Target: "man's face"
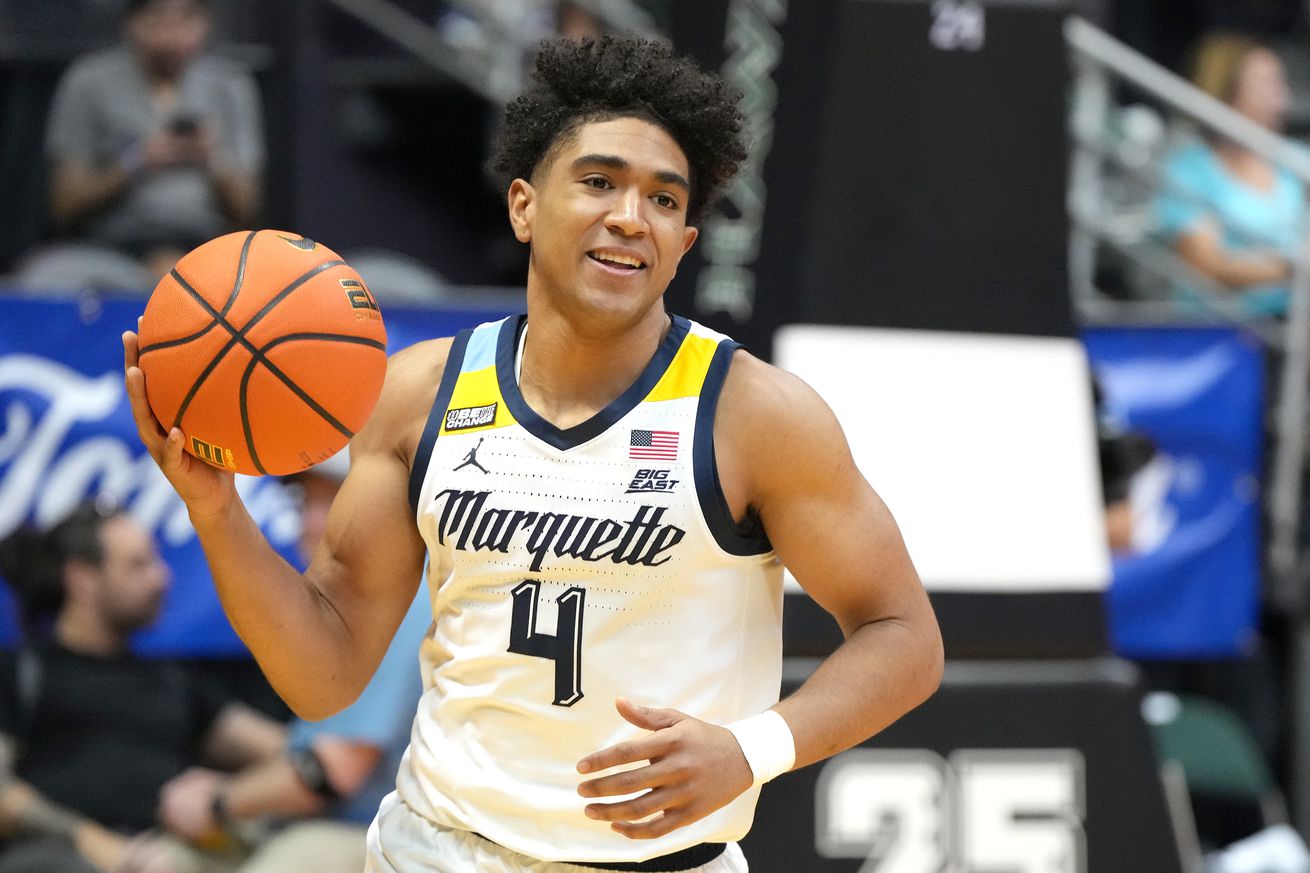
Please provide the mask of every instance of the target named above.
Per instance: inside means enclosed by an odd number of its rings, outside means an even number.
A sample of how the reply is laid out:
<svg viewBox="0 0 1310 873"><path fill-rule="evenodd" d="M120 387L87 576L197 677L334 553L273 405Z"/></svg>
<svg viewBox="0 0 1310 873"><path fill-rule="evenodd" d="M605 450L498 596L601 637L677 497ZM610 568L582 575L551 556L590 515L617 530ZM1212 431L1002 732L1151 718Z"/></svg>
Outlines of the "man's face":
<svg viewBox="0 0 1310 873"><path fill-rule="evenodd" d="M123 633L128 633L153 623L158 616L170 581L167 567L162 561L149 534L128 516L117 516L105 522L99 530L104 552L104 560L99 572L98 601L105 623Z"/></svg>
<svg viewBox="0 0 1310 873"><path fill-rule="evenodd" d="M589 323L607 330L631 326L650 314L675 274L678 263L697 237L697 229L687 226L689 163L681 148L664 129L643 119L627 117L586 124L556 144L531 181L515 180L509 191L510 218L519 241L531 243L528 290L569 318L585 314Z"/></svg>
<svg viewBox="0 0 1310 873"><path fill-rule="evenodd" d="M179 75L203 47L209 35L210 19L206 9L195 0L159 0L145 6L130 17L125 25L128 39L147 67L157 75L171 77Z"/></svg>

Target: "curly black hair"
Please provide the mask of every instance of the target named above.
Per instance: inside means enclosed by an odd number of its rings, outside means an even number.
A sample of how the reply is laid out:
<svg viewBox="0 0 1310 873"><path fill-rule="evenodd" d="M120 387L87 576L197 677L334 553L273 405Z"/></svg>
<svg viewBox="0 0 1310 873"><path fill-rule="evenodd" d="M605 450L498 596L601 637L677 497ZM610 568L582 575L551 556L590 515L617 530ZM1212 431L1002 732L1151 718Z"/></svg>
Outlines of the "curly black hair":
<svg viewBox="0 0 1310 873"><path fill-rule="evenodd" d="M572 133L584 124L624 117L641 117L665 129L682 149L689 163L691 188L687 223L696 224L727 186L746 157L743 132L743 118L737 106L741 94L717 76L704 72L688 59L676 57L670 48L660 43L627 37L606 36L598 40L552 40L540 44L532 77L524 93L507 105L489 168L506 181L516 178L531 179L534 173Z"/></svg>

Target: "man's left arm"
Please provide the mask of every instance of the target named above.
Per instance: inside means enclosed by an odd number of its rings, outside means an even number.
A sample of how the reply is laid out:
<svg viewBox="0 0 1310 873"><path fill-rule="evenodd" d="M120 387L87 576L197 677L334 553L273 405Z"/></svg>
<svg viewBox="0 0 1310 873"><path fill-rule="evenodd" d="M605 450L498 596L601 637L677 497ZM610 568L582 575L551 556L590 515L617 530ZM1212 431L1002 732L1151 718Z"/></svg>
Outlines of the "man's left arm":
<svg viewBox="0 0 1310 873"><path fill-rule="evenodd" d="M578 763L583 775L646 759L651 765L581 782L582 797L603 797L651 789L633 800L587 805L588 816L612 822L613 829L635 839L656 837L708 815L763 779L777 774L779 760L797 767L819 761L866 740L929 697L940 683L944 654L936 618L890 512L857 469L835 416L815 392L797 378L738 351L720 398L715 430L716 463L724 495L736 519L756 511L777 553L808 593L837 620L846 640L793 695L775 705L751 733L758 741L748 753L741 745L745 732L708 724L674 710L638 707L623 699L617 706L625 719L654 733L595 753ZM761 747L776 771L764 776L756 770Z"/></svg>
<svg viewBox="0 0 1310 873"><path fill-rule="evenodd" d="M758 499L760 517L775 549L807 594L836 619L845 640L796 692L773 708L786 721L795 741L795 767L809 765L863 742L927 699L937 689L943 670L943 648L935 616L890 511L855 466L848 445L830 409L798 379L791 405L805 425L805 434L794 435L789 445L765 446L765 473Z"/></svg>

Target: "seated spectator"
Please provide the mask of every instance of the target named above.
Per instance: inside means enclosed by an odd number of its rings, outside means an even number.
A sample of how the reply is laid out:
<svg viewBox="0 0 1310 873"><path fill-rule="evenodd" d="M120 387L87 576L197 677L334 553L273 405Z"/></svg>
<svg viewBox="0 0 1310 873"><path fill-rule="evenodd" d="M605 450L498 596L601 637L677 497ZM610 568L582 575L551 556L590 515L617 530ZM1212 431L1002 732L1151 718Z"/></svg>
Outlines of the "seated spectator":
<svg viewBox="0 0 1310 873"><path fill-rule="evenodd" d="M1245 315L1281 318L1287 311L1292 263L1302 256L1306 241L1307 219L1304 186L1288 171L1276 166L1242 146L1213 134L1176 151L1167 161L1164 173L1164 191L1156 207L1162 230L1178 254L1195 270L1231 292ZM1197 49L1192 78L1195 85L1266 128L1280 133L1291 96L1281 61L1271 49L1245 37L1224 34L1207 37ZM1198 291L1182 288L1181 297L1197 299Z"/></svg>
<svg viewBox="0 0 1310 873"><path fill-rule="evenodd" d="M141 259L154 276L161 276L189 249L223 232L254 224L259 204L264 150L260 104L253 78L232 64L203 53L211 23L206 0L127 0L122 45L75 61L60 82L47 124L46 153L52 169L50 207L58 229L79 241L123 249Z"/></svg>
<svg viewBox="0 0 1310 873"><path fill-rule="evenodd" d="M383 797L394 789L396 774L408 740L422 685L418 660L419 647L431 624L431 608L424 582L378 668L357 701L341 713L319 722L293 721L284 754L230 775L196 767L175 779L164 790L160 806L163 822L178 836L203 844L223 841L219 832L229 828L245 833L256 820L272 819L281 826L268 839L257 841L248 860L238 868L241 873L359 873L365 865L367 829ZM324 531L327 511L349 465L344 452L294 478L302 494L302 534L298 548L307 564Z"/></svg>
<svg viewBox="0 0 1310 873"><path fill-rule="evenodd" d="M234 767L277 754L284 743L284 727L199 686L178 663L133 657L128 647L132 633L154 622L171 580L148 533L122 511L102 511L88 503L45 533L21 529L0 546L0 568L21 605L26 641L18 653L7 653L0 665L0 759L0 870L4 873L196 873L214 869L210 857L178 841L151 836L161 787L201 757L217 765Z"/></svg>

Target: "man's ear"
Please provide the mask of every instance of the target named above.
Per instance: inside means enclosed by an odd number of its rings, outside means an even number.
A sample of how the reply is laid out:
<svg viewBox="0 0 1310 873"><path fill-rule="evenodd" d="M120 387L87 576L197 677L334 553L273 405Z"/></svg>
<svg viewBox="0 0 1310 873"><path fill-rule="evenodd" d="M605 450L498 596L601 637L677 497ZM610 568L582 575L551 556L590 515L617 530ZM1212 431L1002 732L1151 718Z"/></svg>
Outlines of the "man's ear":
<svg viewBox="0 0 1310 873"><path fill-rule="evenodd" d="M507 200L509 219L515 235L520 242L527 243L531 241L531 233L535 210L535 188L527 181L517 177L508 188Z"/></svg>
<svg viewBox="0 0 1310 873"><path fill-rule="evenodd" d="M684 256L691 248L698 237L699 232L697 227L688 225L684 231L684 240L682 252Z"/></svg>

